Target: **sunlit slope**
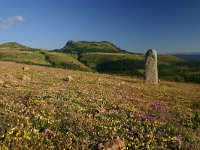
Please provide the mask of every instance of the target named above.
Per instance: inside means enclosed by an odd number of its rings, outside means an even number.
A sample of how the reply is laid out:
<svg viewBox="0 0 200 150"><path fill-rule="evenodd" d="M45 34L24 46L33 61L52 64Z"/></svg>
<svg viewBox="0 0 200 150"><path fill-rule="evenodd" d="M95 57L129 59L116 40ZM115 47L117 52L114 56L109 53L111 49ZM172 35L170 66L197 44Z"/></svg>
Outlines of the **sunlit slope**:
<svg viewBox="0 0 200 150"><path fill-rule="evenodd" d="M44 55L37 51L22 51L15 49L14 50L10 49L8 50L0 51L0 60L3 61L10 61L20 63L30 64L39 65L51 66L51 64L46 60Z"/></svg>
<svg viewBox="0 0 200 150"><path fill-rule="evenodd" d="M91 69L82 63L78 61L76 55L72 55L63 53L53 52L43 52L43 53L45 56L46 60L48 60L53 67L62 68L70 69L75 70L87 71L91 71Z"/></svg>
<svg viewBox="0 0 200 150"><path fill-rule="evenodd" d="M27 47L25 46L24 46L15 42L10 42L6 43L0 45L0 50L7 49L5 50L14 49L22 49Z"/></svg>
<svg viewBox="0 0 200 150"><path fill-rule="evenodd" d="M161 81L158 86L151 86L145 85L142 79L125 76L108 75L96 73L76 71L37 66L12 63L10 62L0 62L0 145L1 149L10 149L14 148L21 149L67 149L71 150L78 149L90 149L94 150L103 145L105 149L112 147L119 147L119 142L123 148L134 149L190 149L198 150L200 146L200 100L200 84L191 84ZM21 70L25 66L29 67L28 71ZM69 76L73 79L69 81L64 80Z"/></svg>
<svg viewBox="0 0 200 150"><path fill-rule="evenodd" d="M12 43L8 43L0 45L0 61L10 61L20 63L36 65L47 66L61 68L69 69L80 70L89 71L90 69L80 62L79 62L75 56L69 54L53 52L45 50L35 49L24 46L14 42L10 42Z"/></svg>

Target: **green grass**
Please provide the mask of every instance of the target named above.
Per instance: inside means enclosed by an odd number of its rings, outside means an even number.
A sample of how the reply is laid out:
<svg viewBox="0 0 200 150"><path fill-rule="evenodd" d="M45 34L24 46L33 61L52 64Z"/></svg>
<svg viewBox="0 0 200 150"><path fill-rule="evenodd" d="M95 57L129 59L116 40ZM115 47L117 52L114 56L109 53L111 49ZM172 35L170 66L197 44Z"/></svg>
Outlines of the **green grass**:
<svg viewBox="0 0 200 150"><path fill-rule="evenodd" d="M37 49L30 48L19 44L14 42L9 42L11 43L7 43L0 45L0 61L10 61L20 63L37 65L44 66L49 66L53 67L69 69L85 71L91 71L91 69L87 67L83 64L77 60L77 56L72 54L67 54L55 52L53 52Z"/></svg>
<svg viewBox="0 0 200 150"><path fill-rule="evenodd" d="M31 64L36 65L51 66L51 64L46 60L44 55L40 52L24 51L14 50L16 49L12 50L14 49L6 51L3 51L5 52L0 51L0 61L10 61L20 63Z"/></svg>
<svg viewBox="0 0 200 150"><path fill-rule="evenodd" d="M40 49L31 48L17 43L15 42L10 42L2 44L0 46L0 51L5 50L12 50L10 51L14 50L27 51L40 51Z"/></svg>
<svg viewBox="0 0 200 150"><path fill-rule="evenodd" d="M0 45L0 50L5 48L8 49L18 48L16 49L25 48L27 47L25 46L24 46L15 42L8 42L10 43L5 43Z"/></svg>

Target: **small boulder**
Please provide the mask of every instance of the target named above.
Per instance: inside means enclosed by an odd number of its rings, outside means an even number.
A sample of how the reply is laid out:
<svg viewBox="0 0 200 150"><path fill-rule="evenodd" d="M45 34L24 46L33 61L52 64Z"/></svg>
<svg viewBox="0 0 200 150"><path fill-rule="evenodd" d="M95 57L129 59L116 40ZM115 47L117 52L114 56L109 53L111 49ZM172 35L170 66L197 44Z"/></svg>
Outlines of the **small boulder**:
<svg viewBox="0 0 200 150"><path fill-rule="evenodd" d="M22 79L22 80L26 81L30 81L31 79L31 78L27 76L23 76Z"/></svg>
<svg viewBox="0 0 200 150"><path fill-rule="evenodd" d="M126 145L124 141L120 139L116 139L111 141L100 143L98 145L98 150L125 150L126 149Z"/></svg>
<svg viewBox="0 0 200 150"><path fill-rule="evenodd" d="M67 76L62 80L66 81L70 81L69 82L73 80L73 77L71 76Z"/></svg>
<svg viewBox="0 0 200 150"><path fill-rule="evenodd" d="M102 106L101 108L98 108L97 110L99 114L105 114L107 112L106 109L105 110Z"/></svg>
<svg viewBox="0 0 200 150"><path fill-rule="evenodd" d="M26 66L22 68L24 71L29 71L29 67Z"/></svg>
<svg viewBox="0 0 200 150"><path fill-rule="evenodd" d="M4 77L9 77L9 75L7 74L5 74Z"/></svg>
<svg viewBox="0 0 200 150"><path fill-rule="evenodd" d="M5 82L4 81L0 79L0 86L3 86Z"/></svg>
<svg viewBox="0 0 200 150"><path fill-rule="evenodd" d="M53 131L49 129L45 129L44 132L45 134L49 135L53 135Z"/></svg>

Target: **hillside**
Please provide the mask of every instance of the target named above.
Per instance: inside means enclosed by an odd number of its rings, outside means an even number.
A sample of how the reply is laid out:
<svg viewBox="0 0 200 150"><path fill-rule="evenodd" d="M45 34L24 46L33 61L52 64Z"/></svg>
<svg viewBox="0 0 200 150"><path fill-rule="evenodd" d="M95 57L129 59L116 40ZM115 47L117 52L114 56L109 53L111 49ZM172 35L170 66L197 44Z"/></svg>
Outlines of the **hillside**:
<svg viewBox="0 0 200 150"><path fill-rule="evenodd" d="M128 75L140 77L144 78L144 55L130 53L121 50L112 44L108 42L78 42L68 41L65 47L59 50L59 51L69 54L67 53L77 54L78 60L90 68L96 71L100 72L116 74L124 75ZM200 83L200 62L185 59L174 56L158 56L159 79L174 81L187 82ZM111 49L112 46L112 51Z"/></svg>
<svg viewBox="0 0 200 150"><path fill-rule="evenodd" d="M78 70L90 71L90 69L73 57L73 55L61 53L58 53L45 50L36 49L27 47L14 42L10 42L12 43L8 43L0 45L0 61L10 61L20 63L36 65L53 67Z"/></svg>
<svg viewBox="0 0 200 150"><path fill-rule="evenodd" d="M144 55L135 54L121 53L81 53L80 56L79 60L85 64L89 67L100 72L127 75L142 77L144 76L144 68L145 64L144 59ZM200 62L187 60L173 56L158 56L158 64L159 78L162 79L174 81L182 81L189 82L200 83Z"/></svg>
<svg viewBox="0 0 200 150"><path fill-rule="evenodd" d="M122 50L113 44L109 42L105 41L99 42L94 42L80 41L76 42L72 41L68 41L66 45L61 49L62 52L69 53L78 54L88 52L102 52L106 53L104 52L113 53L119 53L123 52Z"/></svg>
<svg viewBox="0 0 200 150"><path fill-rule="evenodd" d="M0 129L0 141L1 149L10 149L14 148L19 149L91 149L93 150L112 147L125 147L129 149L192 149L197 150L200 146L200 100L200 84L191 84L161 81L158 86L148 86L144 84L142 80L132 77L125 77L95 73L75 71L62 69L56 69L48 67L32 66L7 62L0 62L0 110L1 114ZM73 77L71 81L64 80L69 76ZM29 67L28 71L21 70L25 66Z"/></svg>
<svg viewBox="0 0 200 150"><path fill-rule="evenodd" d="M19 48L17 49L21 48L26 48L26 47L22 45L15 42L9 42L7 43L1 44L0 46L0 50L5 49Z"/></svg>
<svg viewBox="0 0 200 150"><path fill-rule="evenodd" d="M40 49L31 48L20 44L15 42L10 42L2 44L0 46L0 51L9 50L13 50L28 51L39 51Z"/></svg>
<svg viewBox="0 0 200 150"><path fill-rule="evenodd" d="M91 69L90 68L86 66L82 63L78 61L76 56L74 55L67 54L54 52L42 52L42 55L43 53L46 59L53 67L69 69L76 70L87 71L91 71Z"/></svg>
<svg viewBox="0 0 200 150"><path fill-rule="evenodd" d="M68 41L64 49L54 51L50 51L31 48L15 43L8 43L0 45L0 61L11 61L19 63L31 64L36 65L53 67L60 68L76 70L87 71L100 72L112 74L135 76L140 78L144 78L144 55L138 54L129 53L121 50L114 45L108 42L76 42ZM183 82L187 82L200 83L200 62L185 59L172 56L160 56L159 54L158 59L159 78L162 80L178 81Z"/></svg>

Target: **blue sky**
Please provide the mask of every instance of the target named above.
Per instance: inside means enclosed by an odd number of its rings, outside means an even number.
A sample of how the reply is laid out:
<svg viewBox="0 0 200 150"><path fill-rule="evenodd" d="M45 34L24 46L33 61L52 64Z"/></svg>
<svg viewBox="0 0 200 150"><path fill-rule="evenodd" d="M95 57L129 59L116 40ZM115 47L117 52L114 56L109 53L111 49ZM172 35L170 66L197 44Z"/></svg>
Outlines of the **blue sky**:
<svg viewBox="0 0 200 150"><path fill-rule="evenodd" d="M54 49L63 47L68 40L102 41L106 40L112 42L123 49L134 52L145 51L150 48L154 48L163 53L170 52L184 52L188 51L196 52L200 51L200 0L0 0L0 43L14 41L31 47L40 48Z"/></svg>

